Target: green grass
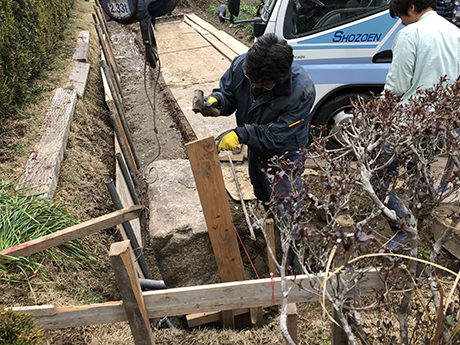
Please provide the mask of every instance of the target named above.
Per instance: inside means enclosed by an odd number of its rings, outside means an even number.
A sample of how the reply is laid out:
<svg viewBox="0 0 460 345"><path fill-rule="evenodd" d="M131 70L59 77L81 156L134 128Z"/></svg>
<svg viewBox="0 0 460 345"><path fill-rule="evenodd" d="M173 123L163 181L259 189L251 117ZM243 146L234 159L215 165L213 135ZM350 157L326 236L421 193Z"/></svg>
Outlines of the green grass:
<svg viewBox="0 0 460 345"><path fill-rule="evenodd" d="M240 11L239 16L233 19L236 21L251 19L254 19L257 11L257 8L251 5L248 5L244 3L240 3ZM227 21L224 23L230 27L236 27L241 30L244 30L246 36L252 38L254 37L253 30L253 23L247 23L233 24ZM218 17L219 8L213 5L209 5L208 12ZM231 14L227 11L225 16L228 18Z"/></svg>
<svg viewBox="0 0 460 345"><path fill-rule="evenodd" d="M67 205L57 200L43 198L40 194L26 195L27 188L17 189L14 183L1 180L0 185L0 251L11 247L61 230L81 222L82 221L66 210ZM38 253L26 258L11 261L8 263L19 268L27 278L27 271L35 273L41 266L41 261L46 258L60 265L68 266L70 262L77 262L81 264L90 266L94 259L86 249L84 240L75 240L47 250L42 253ZM7 265L3 264L3 269Z"/></svg>

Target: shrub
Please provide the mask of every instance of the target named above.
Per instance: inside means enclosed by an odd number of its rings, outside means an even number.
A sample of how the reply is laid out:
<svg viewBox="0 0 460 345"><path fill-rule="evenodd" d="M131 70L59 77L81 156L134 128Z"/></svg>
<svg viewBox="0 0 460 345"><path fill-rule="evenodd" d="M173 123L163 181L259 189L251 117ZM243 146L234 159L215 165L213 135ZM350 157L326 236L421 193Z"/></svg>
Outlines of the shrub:
<svg viewBox="0 0 460 345"><path fill-rule="evenodd" d="M0 0L0 114L6 112L13 105L22 101L27 89L27 83L39 75L40 71L62 37L62 33L75 0Z"/></svg>

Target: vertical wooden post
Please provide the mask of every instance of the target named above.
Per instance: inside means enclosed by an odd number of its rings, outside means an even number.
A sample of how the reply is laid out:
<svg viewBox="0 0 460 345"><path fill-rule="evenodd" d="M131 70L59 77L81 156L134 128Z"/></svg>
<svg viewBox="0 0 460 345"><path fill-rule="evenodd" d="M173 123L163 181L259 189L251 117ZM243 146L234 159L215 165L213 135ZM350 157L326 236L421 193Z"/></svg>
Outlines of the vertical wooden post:
<svg viewBox="0 0 460 345"><path fill-rule="evenodd" d="M274 229L274 222L272 218L266 220L265 224L265 228L266 234L269 240L269 245L272 251L276 258L275 240ZM277 276L276 272L277 268L275 262L269 252L267 247L267 250L269 271L269 272L273 273L274 276Z"/></svg>
<svg viewBox="0 0 460 345"><path fill-rule="evenodd" d="M236 236L233 227L233 223L228 198L218 157L215 139L211 136L185 144L203 211L219 272L222 282L240 281L245 280L243 265ZM234 328L233 312L224 312L222 317L223 327Z"/></svg>
<svg viewBox="0 0 460 345"><path fill-rule="evenodd" d="M154 343L147 312L145 306L143 297L137 274L134 268L134 258L129 239L128 240L112 244L110 250L109 254L113 269L116 276L122 298L125 311L127 315L132 334L136 345L153 345Z"/></svg>
<svg viewBox="0 0 460 345"><path fill-rule="evenodd" d="M338 326L333 322L331 322L331 344L334 345L347 345L348 343L348 338L346 334L342 328ZM340 325L340 321L335 310L333 310L333 317Z"/></svg>

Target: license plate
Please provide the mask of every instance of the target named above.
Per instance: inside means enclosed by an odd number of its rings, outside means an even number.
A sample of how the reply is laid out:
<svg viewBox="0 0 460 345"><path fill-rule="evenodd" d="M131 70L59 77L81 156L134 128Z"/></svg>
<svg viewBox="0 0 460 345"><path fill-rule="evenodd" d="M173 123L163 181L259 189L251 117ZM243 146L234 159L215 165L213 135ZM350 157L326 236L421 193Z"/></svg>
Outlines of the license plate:
<svg viewBox="0 0 460 345"><path fill-rule="evenodd" d="M109 10L111 14L114 18L121 19L125 19L130 17L132 13L132 11L129 5L128 4L128 0L110 0L109 5L108 3Z"/></svg>

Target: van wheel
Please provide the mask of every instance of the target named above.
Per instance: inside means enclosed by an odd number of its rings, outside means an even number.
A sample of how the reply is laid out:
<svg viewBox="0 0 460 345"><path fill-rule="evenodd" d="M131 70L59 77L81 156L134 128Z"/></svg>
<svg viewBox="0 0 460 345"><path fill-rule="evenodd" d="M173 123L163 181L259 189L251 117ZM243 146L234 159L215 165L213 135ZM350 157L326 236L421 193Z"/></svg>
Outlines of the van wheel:
<svg viewBox="0 0 460 345"><path fill-rule="evenodd" d="M333 136L326 145L327 149L337 149L342 147L340 140L340 134L338 131L334 136L335 125L340 123L345 124L349 122L353 117L351 112L352 108L351 100L356 100L359 96L369 100L371 97L369 93L357 92L359 93L346 93L335 96L324 103L317 111L314 118L310 123L316 127L312 131L312 135L315 139L321 135L319 128L325 125L327 126L325 130L322 134L323 136L332 134Z"/></svg>

